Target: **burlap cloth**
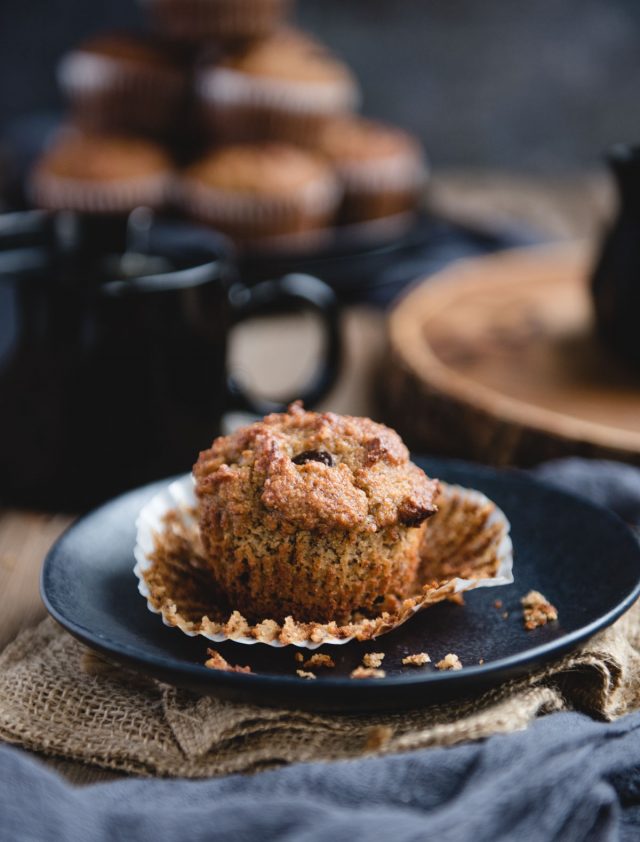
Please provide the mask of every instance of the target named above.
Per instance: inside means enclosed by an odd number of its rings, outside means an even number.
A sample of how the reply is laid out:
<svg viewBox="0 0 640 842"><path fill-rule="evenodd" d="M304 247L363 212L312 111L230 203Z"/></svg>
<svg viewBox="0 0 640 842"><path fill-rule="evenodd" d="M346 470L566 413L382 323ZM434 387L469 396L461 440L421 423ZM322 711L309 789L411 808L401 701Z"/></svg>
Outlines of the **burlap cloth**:
<svg viewBox="0 0 640 842"><path fill-rule="evenodd" d="M404 751L429 746L442 746L524 728L533 718L549 712L577 709L603 719L612 719L640 706L640 602L622 618L575 652L523 680L502 685L476 699L392 714L342 715L264 708L221 701L167 686L126 671L95 656L49 619L22 634L0 654L0 738L38 752L140 775L200 777L252 771L296 761L326 760Z"/></svg>

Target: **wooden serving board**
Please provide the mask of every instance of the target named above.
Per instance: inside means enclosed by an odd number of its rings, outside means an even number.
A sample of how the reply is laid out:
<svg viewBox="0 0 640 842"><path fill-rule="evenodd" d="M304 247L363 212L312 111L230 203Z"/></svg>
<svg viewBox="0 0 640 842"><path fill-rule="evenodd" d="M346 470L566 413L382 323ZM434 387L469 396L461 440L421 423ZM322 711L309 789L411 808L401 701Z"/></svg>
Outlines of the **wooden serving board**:
<svg viewBox="0 0 640 842"><path fill-rule="evenodd" d="M591 247L576 243L512 250L498 255L459 262L413 288L392 311L388 327L390 350L381 393L387 417L412 447L422 451L505 465L530 465L546 459L574 455L617 459L640 465L640 371L631 369L603 348L593 331L588 282L593 256Z"/></svg>

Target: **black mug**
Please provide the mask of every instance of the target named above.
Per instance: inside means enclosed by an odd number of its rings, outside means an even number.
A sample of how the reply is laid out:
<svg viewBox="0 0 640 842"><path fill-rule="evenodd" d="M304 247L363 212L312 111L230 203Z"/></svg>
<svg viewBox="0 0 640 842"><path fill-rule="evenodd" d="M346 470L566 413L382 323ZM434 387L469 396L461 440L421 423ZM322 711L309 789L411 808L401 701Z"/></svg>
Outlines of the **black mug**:
<svg viewBox="0 0 640 842"><path fill-rule="evenodd" d="M593 269L591 289L597 330L603 341L622 359L638 368L640 364L640 341L639 334L640 312L640 145L618 144L609 151L608 160L617 190L618 206L615 218L603 237L599 254Z"/></svg>
<svg viewBox="0 0 640 842"><path fill-rule="evenodd" d="M180 222L157 220L146 209L138 209L126 220L33 211L0 216L0 498L2 502L63 510L83 510L125 489L190 468L198 452L218 434L222 415L234 409L260 413L282 409L284 404L256 401L228 377L226 365L227 339L231 325L252 315L303 307L320 315L326 332L326 357L300 396L310 407L334 384L341 359L337 301L331 289L316 278L294 274L248 287L238 281L231 243L215 232Z"/></svg>

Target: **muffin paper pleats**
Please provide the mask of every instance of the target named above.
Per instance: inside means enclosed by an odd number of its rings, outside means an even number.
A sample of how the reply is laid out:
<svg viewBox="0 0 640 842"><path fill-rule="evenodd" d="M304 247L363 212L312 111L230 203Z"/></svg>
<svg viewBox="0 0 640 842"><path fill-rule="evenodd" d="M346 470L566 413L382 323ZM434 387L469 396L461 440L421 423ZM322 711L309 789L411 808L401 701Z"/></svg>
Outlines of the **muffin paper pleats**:
<svg viewBox="0 0 640 842"><path fill-rule="evenodd" d="M218 592L201 544L197 516L197 503L191 475L187 475L168 486L143 507L137 521L137 539L134 551L139 592L146 598L149 610L160 615L165 625L176 628L190 636L200 635L214 642L231 641L247 644L263 643L275 647L290 645L312 649L324 644L342 644L352 640L369 640L392 630L408 620L418 611L472 589L510 584L513 580L513 551L508 520L502 511L480 491L441 483L439 511L428 523L421 551L421 562L415 594L375 617L354 616L349 623L302 623L288 616L282 624L268 617L257 623L250 623Z"/></svg>

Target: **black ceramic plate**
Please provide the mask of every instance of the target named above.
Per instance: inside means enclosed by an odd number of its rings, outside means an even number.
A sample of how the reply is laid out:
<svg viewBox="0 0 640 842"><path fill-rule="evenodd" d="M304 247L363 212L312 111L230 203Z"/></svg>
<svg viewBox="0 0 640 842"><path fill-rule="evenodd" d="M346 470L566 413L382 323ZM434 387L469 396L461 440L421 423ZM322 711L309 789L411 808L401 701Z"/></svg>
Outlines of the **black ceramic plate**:
<svg viewBox="0 0 640 842"><path fill-rule="evenodd" d="M640 548L624 523L608 511L518 474L447 461L416 459L429 474L486 492L505 512L511 522L515 556L513 585L468 593L465 607L444 603L424 611L393 632L371 642L321 647L336 659L336 670L318 670L315 682L295 676L297 648L274 649L265 645L216 644L216 648L233 664L250 665L256 674L223 673L203 667L209 642L164 626L159 616L148 611L133 573L136 516L142 505L165 484L160 482L125 494L77 521L56 543L44 561L41 588L48 611L75 636L92 647L167 682L224 697L269 704L351 710L416 706L471 694L503 681L523 675L565 652L615 620L634 601L640 590ZM529 632L524 630L519 598L531 588L539 589L559 610L559 621ZM449 652L458 654L465 668L457 672L438 672L432 665L419 669L402 667L401 660L408 653L427 651L434 663ZM385 679L352 680L348 676L366 651L385 651ZM498 598L504 603L500 610L493 605Z"/></svg>

